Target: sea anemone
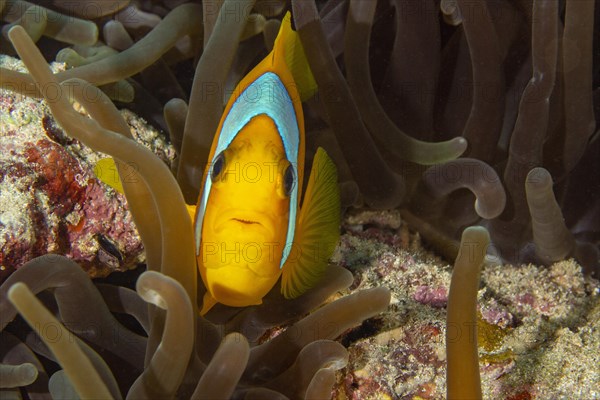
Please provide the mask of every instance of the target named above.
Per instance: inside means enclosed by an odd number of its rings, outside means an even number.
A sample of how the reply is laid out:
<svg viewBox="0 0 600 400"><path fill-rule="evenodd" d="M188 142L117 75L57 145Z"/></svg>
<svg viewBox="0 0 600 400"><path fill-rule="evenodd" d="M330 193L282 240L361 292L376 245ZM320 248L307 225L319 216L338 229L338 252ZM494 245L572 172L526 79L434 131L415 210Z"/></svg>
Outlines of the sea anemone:
<svg viewBox="0 0 600 400"><path fill-rule="evenodd" d="M592 56L594 2L472 2L453 1L382 4L357 1L293 1L294 20L320 90L307 104L307 124L310 149L322 144L337 159L344 203L380 208L401 207L406 218L444 254L454 255L462 228L476 223L489 227L496 254L503 260L549 262L574 255L591 274L598 269L597 192L593 186L572 183L579 177L597 178L598 171L592 160L597 148L594 94L598 86ZM98 25L77 17L63 27L60 17L53 17L51 25L37 27L43 34L79 46L56 57L74 67L56 75L59 81L77 77L100 87L115 99L132 100L135 86L137 107L143 91L159 125L171 129L170 134L180 153L176 176L187 203L194 203L206 158L227 93L270 42L277 20L264 20L285 10L283 2L258 1L253 14L253 1L226 3L232 18L218 18L213 3L160 2L143 11L136 3L116 2L93 13L100 18L104 40L121 51L100 44L90 49ZM530 170L544 167L553 177L555 198L570 233L569 248L550 259L543 249L553 244L541 242L540 224L533 224L525 186ZM23 1L9 1L4 7L3 20L23 25L34 39L40 36L28 22L36 9L41 20L50 13ZM2 70L1 85L26 93L38 93L29 75ZM193 81L180 81L168 70L200 52ZM145 88L127 78L141 72ZM165 120L156 116L160 103L165 104ZM195 109L176 127L187 109ZM194 22L205 19L207 31ZM419 49L417 55L404 56L411 49ZM437 201L419 202L425 195ZM159 80L148 78L152 74L162 74ZM191 87L188 101L184 85ZM78 34L69 32L78 23ZM112 14L113 20L101 20Z"/></svg>
<svg viewBox="0 0 600 400"><path fill-rule="evenodd" d="M199 355L192 350L206 336L218 336L218 330L203 318L197 323L196 271L192 228L181 193L169 169L149 151L118 132L126 132L124 122L108 99L87 82L73 78L65 83L77 83L72 95L90 114L93 120L78 114L71 106L65 92L53 100L46 98L58 122L81 141L122 160L133 161L140 166L138 180L124 186L127 196L135 201L141 197L156 214L153 219L159 221L158 233L162 233L158 249L161 273L152 271L153 262L148 263L149 270L137 279L137 291L143 299L157 306L140 320L148 335L148 340L119 327L116 343L111 343L105 332L120 326L104 305L104 301L83 271L67 259L56 256L43 256L20 268L1 286L5 294L33 328L53 325L64 339L53 342L45 334L40 335L49 348L44 354L62 364L67 379L52 376L49 386L52 393L67 393L72 389L82 397L121 397L117 382L101 357L80 341L69 342L65 327L48 312L28 289L26 283L37 292L51 287L63 322L74 332L111 354L127 359L141 373L127 390L128 396L152 398L177 396L204 398L233 396L236 388L241 395L279 396L277 390L291 397L321 398L329 394L333 382L327 369L343 367L346 353L342 346L328 342L353 325L385 307L389 301L389 293L383 288L339 300L318 310L273 340L249 349L247 338L254 342L269 328L294 318L293 302L287 302L285 313L277 312L269 299L257 314L250 309L224 321L244 332L244 336L226 336L219 349L207 345ZM51 85L61 88L24 29L11 29L10 37L40 89ZM314 295L296 302L302 315L321 303L332 291L318 287L311 291ZM322 283L339 288L340 280L348 280L340 270L333 268ZM3 326L12 321L15 312L4 297ZM97 318L103 314L104 329L90 320L85 330L77 326L89 317ZM103 101L92 103L82 95L86 89L94 91ZM18 366L6 376L20 376ZM32 383L17 379L10 386ZM325 320L331 329L317 329ZM186 377L195 384L190 388L184 384ZM269 310L268 322L260 313ZM132 304L121 304L119 309L126 310ZM300 373L306 377L293 385ZM201 355L213 362L202 363ZM45 272L57 280L42 277ZM318 334L307 334L316 327ZM284 302L280 295L275 304ZM271 322L278 313L281 319ZM220 372L225 367L227 376ZM245 332L251 326L254 332Z"/></svg>
<svg viewBox="0 0 600 400"><path fill-rule="evenodd" d="M448 298L448 309L446 329L447 384L447 399L482 398L480 380L477 335L477 293L479 285L479 274L489 243L489 235L485 228L477 227L470 227L464 230L461 242L461 246L455 263ZM463 333L460 335L456 335L457 330Z"/></svg>
<svg viewBox="0 0 600 400"><path fill-rule="evenodd" d="M13 303L33 325L43 316L24 285L8 286L23 281L52 310L60 309L61 321L52 325L74 331L81 340L72 341L91 362L103 386L112 394L183 396L221 396L260 398L327 396L332 383L332 369L344 364L344 351L331 341L344 329L383 309L388 301L385 289L377 289L326 305L271 340L258 344L271 328L293 322L319 305L332 293L350 284L347 272L334 266L320 284L297 301L286 302L274 291L262 306L237 311L220 306L207 320L197 316L197 301L204 289L197 281L191 224L184 205L195 203L212 140L229 93L245 73L271 49L283 13L289 8L319 90L305 105L308 159L320 145L336 161L343 207L399 208L405 221L447 260L462 259L460 239L475 225L488 228L491 242L489 253L501 261L549 264L573 256L589 274L600 274L598 162L598 67L593 55L595 1L509 0L472 2L464 0L389 1L337 0L233 0L196 2L183 0L80 2L0 0L3 53L19 53L31 74L0 70L0 86L28 96L45 97L61 127L80 141L115 158L120 171L132 160L140 167L135 182L123 187L145 249L147 271L138 281L139 296L157 305L148 311L136 293L109 285L98 290L83 276L76 277L76 264L56 256L43 256L20 268L2 286L2 328L14 317ZM136 111L168 133L178 155L171 172L160 160L128 138L129 130L109 98ZM31 382L30 396L47 377L35 355L18 339L3 331L3 338L18 353L16 367L1 368L14 387ZM75 321L91 317L81 310L101 308L108 325L130 336L133 349L124 350L94 341L94 333L77 328ZM170 361L164 350L171 343L188 352L186 344L169 342L169 331L183 323L192 324L192 356ZM321 323L337 315L336 328L325 335L290 343L295 327ZM79 387L59 355L38 342L33 350L60 362L69 378L55 374L54 385ZM37 41L46 58L64 62L68 69L53 76L29 40ZM179 363L166 383L157 381L156 371L170 362ZM68 298L77 295L71 279L86 287L80 311ZM115 372L114 363L131 353L132 373ZM134 315L139 322L122 327L109 311ZM174 319L172 302L187 302L191 309ZM231 380L222 381L210 360L231 370ZM40 282L41 265L56 273L57 280ZM77 101L91 118L76 113L68 101ZM68 95L52 98L47 95L51 86ZM474 228L483 249L481 228ZM102 101L89 101L86 91ZM241 331L243 336L226 336Z"/></svg>

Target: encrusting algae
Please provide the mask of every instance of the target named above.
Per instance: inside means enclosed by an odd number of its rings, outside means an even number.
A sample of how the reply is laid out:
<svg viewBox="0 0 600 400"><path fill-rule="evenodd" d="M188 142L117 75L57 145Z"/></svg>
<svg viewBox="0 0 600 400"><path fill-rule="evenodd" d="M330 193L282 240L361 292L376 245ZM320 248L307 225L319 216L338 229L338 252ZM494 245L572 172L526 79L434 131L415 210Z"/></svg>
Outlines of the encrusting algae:
<svg viewBox="0 0 600 400"><path fill-rule="evenodd" d="M597 104L600 78L593 54L595 1L498 1L232 0L195 2L186 0L50 1L0 0L1 52L21 57L28 70L0 69L0 86L17 94L0 98L11 134L1 139L9 150L34 126L48 137L33 147L35 163L1 164L0 184L36 177L32 187L55 188L59 200L40 194L35 210L56 223L49 230L31 230L43 243L24 240L2 219L0 253L0 391L12 397L308 399L435 398L598 398L600 330L598 213L600 176ZM234 304L200 279L196 267L200 237L185 205L195 204L221 160L225 165L244 137L239 126L223 136L219 121L227 119L228 99L239 96L236 85L277 46L278 32L290 28L310 67L293 79L302 88L300 77L313 75L316 84L293 105L305 134L298 164L292 156L293 144L276 124L286 161L278 178L280 191L306 220L288 217L286 236L328 243L320 268L287 269L282 251L283 288L275 281L249 304ZM132 139L132 129L139 134L139 121L117 108L128 108L168 135L177 155L159 158ZM334 166L327 193L340 192L326 212L314 212L326 197L311 197L310 165ZM83 269L97 274L103 264L122 269L139 261L139 242L123 240L123 230L143 243L146 268L94 282ZM19 95L43 98L52 112L21 125ZM82 256L79 232L91 231L81 215L107 215L90 237L97 249ZM3 190L0 203L14 221L32 206ZM91 158L97 166L69 161L71 149L92 155L87 146L104 153ZM319 240L323 225L314 224L305 238L301 232L321 215L330 217L328 240ZM338 207L342 212L342 235L328 266L325 261L337 236ZM109 181L102 171L117 169L122 185L105 186L98 180ZM71 341L54 341L41 322L51 327ZM421 237L455 268L423 249ZM246 228L259 222L245 215L234 217ZM231 138L232 147L215 145L221 136ZM198 314L211 296L220 302ZM58 61L50 71L46 60ZM283 19L291 11L291 25Z"/></svg>

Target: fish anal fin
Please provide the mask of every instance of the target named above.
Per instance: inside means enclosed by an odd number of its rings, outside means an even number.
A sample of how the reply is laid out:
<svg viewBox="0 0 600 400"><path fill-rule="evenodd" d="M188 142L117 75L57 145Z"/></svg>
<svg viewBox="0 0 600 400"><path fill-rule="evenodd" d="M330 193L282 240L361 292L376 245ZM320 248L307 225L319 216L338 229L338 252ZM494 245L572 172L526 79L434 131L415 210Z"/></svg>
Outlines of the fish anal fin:
<svg viewBox="0 0 600 400"><path fill-rule="evenodd" d="M293 246L282 272L282 293L287 299L297 297L316 284L324 273L328 265L328 261L339 240L340 210L340 203L337 179L337 171L334 163L323 149L319 148L315 155L303 203L298 218Z"/></svg>

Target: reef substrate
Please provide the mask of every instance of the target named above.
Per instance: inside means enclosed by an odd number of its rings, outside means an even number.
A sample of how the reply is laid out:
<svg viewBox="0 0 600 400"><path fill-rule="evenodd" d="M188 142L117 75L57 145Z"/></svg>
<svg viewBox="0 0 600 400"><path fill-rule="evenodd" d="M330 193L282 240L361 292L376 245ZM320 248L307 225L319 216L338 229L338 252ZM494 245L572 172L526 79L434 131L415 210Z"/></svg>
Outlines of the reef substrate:
<svg viewBox="0 0 600 400"><path fill-rule="evenodd" d="M76 139L70 138L56 122L46 103L39 99L23 96L11 91L0 89L0 200L0 283L19 266L38 256L48 253L64 254L76 262L92 277L103 277L114 271L123 271L137 266L145 260L142 244L124 196L98 178L94 170L99 160L108 157L83 145ZM169 165L175 155L174 150L157 130L129 110L123 109L121 113L129 125L135 140L147 147ZM20 60L0 54L0 66L12 70L25 71ZM64 69L64 63L53 63L54 73ZM118 179L114 169L114 177Z"/></svg>
<svg viewBox="0 0 600 400"><path fill-rule="evenodd" d="M349 346L349 365L338 374L335 399L444 399L446 394L446 358L445 344L447 299L452 268L447 262L425 248L418 233L414 233L397 211L370 211L358 210L345 217L340 245L334 255L334 261L352 271L355 279L350 291L384 285L392 291L391 307L384 314L368 320L342 337L342 343ZM483 397L489 399L538 399L561 398L593 399L600 397L600 353L600 282L583 274L581 266L571 259L548 266L487 264L483 267L478 295L478 344ZM469 327L451 327L456 337L470 332Z"/></svg>

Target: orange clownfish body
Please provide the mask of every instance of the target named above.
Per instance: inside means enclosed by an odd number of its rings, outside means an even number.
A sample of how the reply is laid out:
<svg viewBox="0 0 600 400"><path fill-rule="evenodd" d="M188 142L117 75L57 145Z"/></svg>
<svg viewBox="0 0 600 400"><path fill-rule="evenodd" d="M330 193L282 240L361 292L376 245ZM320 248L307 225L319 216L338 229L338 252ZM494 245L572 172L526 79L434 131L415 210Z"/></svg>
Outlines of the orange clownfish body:
<svg viewBox="0 0 600 400"><path fill-rule="evenodd" d="M197 261L199 270L207 291L201 313L205 314L216 302L237 307L259 304L281 276L281 291L287 299L297 297L314 285L325 270L330 256L339 238L340 207L336 168L323 149L317 149L303 202L300 209L304 166L304 128L301 97L316 88L296 33L291 30L289 12L284 19L272 52L240 82L226 107L213 142L194 216Z"/></svg>

